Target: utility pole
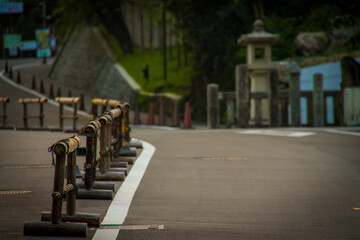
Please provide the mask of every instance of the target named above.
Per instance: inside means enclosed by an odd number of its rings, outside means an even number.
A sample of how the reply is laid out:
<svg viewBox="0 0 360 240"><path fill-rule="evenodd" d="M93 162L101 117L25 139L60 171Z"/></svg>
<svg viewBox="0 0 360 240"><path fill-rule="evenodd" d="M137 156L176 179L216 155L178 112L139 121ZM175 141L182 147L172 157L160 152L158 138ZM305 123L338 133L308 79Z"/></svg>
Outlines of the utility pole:
<svg viewBox="0 0 360 240"><path fill-rule="evenodd" d="M40 4L42 4L43 10L43 29L47 28L46 27L46 2L44 1Z"/></svg>
<svg viewBox="0 0 360 240"><path fill-rule="evenodd" d="M165 3L163 6L162 16L163 30L163 42L162 40L163 48L163 60L164 76L164 80L166 83L167 79L167 51L166 32L166 16Z"/></svg>

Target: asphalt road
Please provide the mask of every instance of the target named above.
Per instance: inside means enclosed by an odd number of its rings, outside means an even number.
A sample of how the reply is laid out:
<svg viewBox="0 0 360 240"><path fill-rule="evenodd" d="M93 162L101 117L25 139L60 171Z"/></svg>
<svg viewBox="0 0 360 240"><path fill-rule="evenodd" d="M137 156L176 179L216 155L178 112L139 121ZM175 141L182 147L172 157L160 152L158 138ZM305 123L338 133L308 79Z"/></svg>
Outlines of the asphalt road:
<svg viewBox="0 0 360 240"><path fill-rule="evenodd" d="M360 136L355 136L317 131L313 135L301 137L293 137L240 134L241 130L205 130L183 131L136 130L133 135L155 145L157 150L137 192L125 223L130 225L143 224L157 224L165 225L164 230L130 231L121 231L117 239L360 239L360 212L354 209L360 207L360 173Z"/></svg>
<svg viewBox="0 0 360 240"><path fill-rule="evenodd" d="M314 131L314 135L299 137L273 136L248 134L239 134L242 130L170 130L135 128L132 136L152 143L156 147L156 151L150 163L133 200L124 225L128 226L149 225L164 225L164 229L134 230L120 230L117 239L358 239L360 235L360 211L355 208L360 208L359 170L360 136ZM39 221L40 212L51 208L51 196L53 168L45 166L51 164L51 158L47 150L48 144L67 134L50 132L12 131L4 130L0 132L1 143L0 148L0 190L32 191L24 194L0 195L0 239L39 239L35 237L22 237L22 225L24 221ZM80 212L100 213L104 217L109 202L78 200L77 205ZM95 232L90 231L89 240ZM277 131L288 132L290 129Z"/></svg>
<svg viewBox="0 0 360 240"><path fill-rule="evenodd" d="M133 137L149 142L157 148L151 160L132 201L130 209L124 224L130 228L144 225L159 226L164 229L130 230L120 229L117 239L360 239L360 190L358 186L360 182L360 143L359 128L351 129L331 128L336 132L328 132L329 128L315 129L262 129L258 132L238 129L220 130L211 130L200 128L193 130L172 130L134 127L132 133ZM56 132L0 130L0 239L63 239L51 237L44 238L23 236L22 231L24 221L40 221L40 212L51 209L51 197L54 170L51 166L51 157L47 150L50 145L60 139L70 136L66 133ZM99 213L103 218L111 201L77 200L77 212ZM52 108L46 113L56 120L57 110ZM96 229L91 229L87 239L92 239ZM297 133L312 133L301 137ZM78 157L79 165L85 159ZM16 90L6 89L6 94Z"/></svg>

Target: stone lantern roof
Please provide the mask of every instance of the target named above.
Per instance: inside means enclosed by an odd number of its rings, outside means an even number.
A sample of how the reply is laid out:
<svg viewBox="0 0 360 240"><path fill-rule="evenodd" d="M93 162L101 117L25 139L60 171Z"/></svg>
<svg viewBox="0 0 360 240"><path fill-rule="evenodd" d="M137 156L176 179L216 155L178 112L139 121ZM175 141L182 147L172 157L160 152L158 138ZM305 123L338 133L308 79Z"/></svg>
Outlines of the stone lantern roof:
<svg viewBox="0 0 360 240"><path fill-rule="evenodd" d="M242 35L241 36L238 40L238 44L242 46L245 46L252 43L267 44L273 45L277 43L279 39L279 35L277 34L272 34L265 31L264 30L264 25L262 21L260 20L256 20L253 25L254 25L253 31L251 33Z"/></svg>

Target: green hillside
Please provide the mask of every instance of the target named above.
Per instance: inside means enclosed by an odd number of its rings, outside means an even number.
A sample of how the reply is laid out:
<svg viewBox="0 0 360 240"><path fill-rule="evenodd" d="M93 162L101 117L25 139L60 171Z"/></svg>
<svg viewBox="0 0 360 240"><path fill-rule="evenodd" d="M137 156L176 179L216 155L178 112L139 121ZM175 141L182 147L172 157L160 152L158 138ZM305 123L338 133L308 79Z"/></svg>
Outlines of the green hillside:
<svg viewBox="0 0 360 240"><path fill-rule="evenodd" d="M152 51L152 53L148 52L143 53L138 50L131 54L117 56L118 61L126 70L129 74L145 91L152 92L168 92L180 95L185 95L189 93L190 85L190 79L193 72L191 65L183 66L178 70L178 62L176 58L171 60L168 56L167 63L167 81L164 80L163 57L160 50ZM147 64L149 68L149 78L148 80L143 77L143 68L144 70ZM172 51L177 52L175 47Z"/></svg>

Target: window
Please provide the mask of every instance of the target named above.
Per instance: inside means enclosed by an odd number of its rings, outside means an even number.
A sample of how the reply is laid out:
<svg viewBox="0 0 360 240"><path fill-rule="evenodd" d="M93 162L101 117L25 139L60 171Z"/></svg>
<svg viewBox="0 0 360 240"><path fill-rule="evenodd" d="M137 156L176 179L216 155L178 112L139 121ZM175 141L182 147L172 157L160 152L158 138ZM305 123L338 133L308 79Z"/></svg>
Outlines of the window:
<svg viewBox="0 0 360 240"><path fill-rule="evenodd" d="M265 48L255 48L255 59L264 59L264 51L265 53L264 49Z"/></svg>

